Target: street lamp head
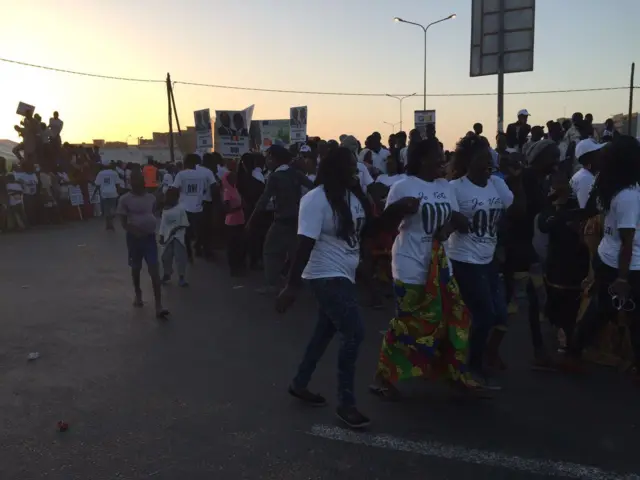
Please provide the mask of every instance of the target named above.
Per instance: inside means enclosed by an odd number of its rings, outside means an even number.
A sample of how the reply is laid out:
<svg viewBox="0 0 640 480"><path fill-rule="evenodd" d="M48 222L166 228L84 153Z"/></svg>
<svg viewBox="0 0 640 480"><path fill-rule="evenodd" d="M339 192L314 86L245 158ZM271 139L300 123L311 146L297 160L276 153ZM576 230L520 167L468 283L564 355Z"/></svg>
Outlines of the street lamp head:
<svg viewBox="0 0 640 480"><path fill-rule="evenodd" d="M455 19L457 16L457 14L453 13L455 14L451 14L448 18L449 19Z"/></svg>
<svg viewBox="0 0 640 480"><path fill-rule="evenodd" d="M393 21L397 23L399 22L403 22L403 20L402 19L398 17L394 17Z"/></svg>

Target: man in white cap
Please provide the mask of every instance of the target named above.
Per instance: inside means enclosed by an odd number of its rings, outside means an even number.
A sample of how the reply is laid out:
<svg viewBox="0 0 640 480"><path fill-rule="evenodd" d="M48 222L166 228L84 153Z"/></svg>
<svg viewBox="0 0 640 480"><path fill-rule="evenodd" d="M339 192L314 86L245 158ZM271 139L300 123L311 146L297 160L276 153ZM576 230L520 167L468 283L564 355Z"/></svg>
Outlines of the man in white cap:
<svg viewBox="0 0 640 480"><path fill-rule="evenodd" d="M506 131L507 141L507 147L511 148L515 148L519 151L521 151L522 147L526 142L531 130L531 126L527 122L530 115L527 109L520 109L517 114L518 118L517 122L509 124Z"/></svg>
<svg viewBox="0 0 640 480"><path fill-rule="evenodd" d="M581 164L581 168L573 175L570 181L570 185L573 192L578 201L580 208L585 209L593 185L595 180L595 176L599 171L601 166L602 154L601 149L607 145L599 143L590 138L579 141L576 146L575 153L576 160Z"/></svg>

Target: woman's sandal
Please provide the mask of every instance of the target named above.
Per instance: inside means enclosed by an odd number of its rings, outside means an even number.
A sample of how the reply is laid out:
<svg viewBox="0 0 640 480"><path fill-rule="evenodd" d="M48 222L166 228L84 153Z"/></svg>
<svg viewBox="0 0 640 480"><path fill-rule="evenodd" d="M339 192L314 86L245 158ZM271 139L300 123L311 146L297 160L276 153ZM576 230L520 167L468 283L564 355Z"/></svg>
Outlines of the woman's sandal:
<svg viewBox="0 0 640 480"><path fill-rule="evenodd" d="M393 386L385 386L378 384L370 384L369 387L370 392L375 395L385 400L390 401L399 401L402 397L399 391Z"/></svg>

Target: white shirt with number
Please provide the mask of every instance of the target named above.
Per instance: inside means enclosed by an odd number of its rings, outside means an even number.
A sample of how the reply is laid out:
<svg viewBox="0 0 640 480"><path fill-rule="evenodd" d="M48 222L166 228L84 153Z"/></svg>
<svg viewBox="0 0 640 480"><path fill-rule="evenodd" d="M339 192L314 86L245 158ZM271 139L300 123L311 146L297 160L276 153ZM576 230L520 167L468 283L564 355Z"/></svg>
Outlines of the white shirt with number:
<svg viewBox="0 0 640 480"><path fill-rule="evenodd" d="M212 184L209 176L201 170L195 169L186 169L179 172L176 176L173 183L173 187L180 189L180 197L179 202L187 213L198 213L203 211L203 203L205 196L205 192L210 189Z"/></svg>
<svg viewBox="0 0 640 480"><path fill-rule="evenodd" d="M23 184L24 194L31 196L36 195L38 186L38 179L36 173L31 173L19 172L14 174L15 179Z"/></svg>
<svg viewBox="0 0 640 480"><path fill-rule="evenodd" d="M117 186L124 187L124 184L116 171L111 169L106 169L100 171L97 175L94 184L100 189L99 193L101 198L108 199L119 197L118 196Z"/></svg>
<svg viewBox="0 0 640 480"><path fill-rule="evenodd" d="M604 220L604 234L598 248L598 253L602 262L613 268L618 268L618 258L622 244L619 233L619 229L634 229L635 233L633 241L632 254L630 265L630 270L640 270L640 234L638 230L640 223L640 187L624 189L614 196L611 202L610 210L606 214Z"/></svg>
<svg viewBox="0 0 640 480"><path fill-rule="evenodd" d="M459 210L455 196L448 181L444 179L438 179L432 182L428 182L414 176L407 176L407 178L396 183L391 187L387 199L386 207L405 197L411 197L420 199L420 205L417 213L405 216L399 227L399 233L394 242L392 250L392 274L394 279L409 284L423 284L426 280L431 260L431 253L434 236L441 227L450 220L453 211Z"/></svg>
<svg viewBox="0 0 640 480"><path fill-rule="evenodd" d="M570 180L570 185L573 192L577 199L580 208L584 209L587 203L596 177L588 170L583 167L574 174Z"/></svg>
<svg viewBox="0 0 640 480"><path fill-rule="evenodd" d="M211 185L217 183L213 172L209 169L201 165L196 165L196 170L200 171L203 174L207 176ZM210 202L212 201L211 190L210 188L206 188L204 196L204 201Z"/></svg>
<svg viewBox="0 0 640 480"><path fill-rule="evenodd" d="M454 194L461 213L468 219L469 232L464 234L455 232L449 238L447 248L447 254L450 259L471 264L488 264L492 262L497 244L497 235L500 221L506 209L512 205L514 196L503 179L495 176L490 177L485 187L481 187L471 182L466 176L449 182Z"/></svg>
<svg viewBox="0 0 640 480"><path fill-rule="evenodd" d="M361 203L353 193L349 192L346 199L350 209L354 227L354 232L347 242L337 236L337 219L327 199L323 186L319 186L310 191L301 199L298 224L298 234L314 239L316 242L302 276L305 279L344 277L355 283L355 276L360 257L360 234L366 217L364 209Z"/></svg>

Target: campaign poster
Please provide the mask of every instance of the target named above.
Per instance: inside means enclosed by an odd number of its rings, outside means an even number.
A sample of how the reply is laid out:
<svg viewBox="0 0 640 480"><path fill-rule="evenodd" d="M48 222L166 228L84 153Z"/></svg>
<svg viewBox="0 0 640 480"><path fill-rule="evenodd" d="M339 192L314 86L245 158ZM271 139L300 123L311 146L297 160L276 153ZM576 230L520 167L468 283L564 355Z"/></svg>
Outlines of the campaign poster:
<svg viewBox="0 0 640 480"><path fill-rule="evenodd" d="M27 116L28 113L34 114L35 108L34 106L27 104L23 102L19 102L16 113L17 114L21 116Z"/></svg>
<svg viewBox="0 0 640 480"><path fill-rule="evenodd" d="M213 147L212 129L211 124L210 109L203 109L201 110L194 111L194 116L196 135L196 149L209 149Z"/></svg>
<svg viewBox="0 0 640 480"><path fill-rule="evenodd" d="M290 143L302 143L306 142L307 132L307 106L303 106L299 107L290 107Z"/></svg>
<svg viewBox="0 0 640 480"><path fill-rule="evenodd" d="M75 207L80 206L84 204L84 200L82 192L80 188L81 187L70 185L68 189L70 204Z"/></svg>
<svg viewBox="0 0 640 480"><path fill-rule="evenodd" d="M224 157L238 157L250 151L250 139L249 128L251 124L253 114L254 106L253 105L241 111L216 110L215 131L215 151L219 153Z"/></svg>
<svg viewBox="0 0 640 480"><path fill-rule="evenodd" d="M431 130L435 132L436 116L436 110L428 110L420 111L418 110L414 112L414 124L416 129L419 130L423 139L427 137L427 131Z"/></svg>
<svg viewBox="0 0 640 480"><path fill-rule="evenodd" d="M261 121L257 120L252 120L250 126L249 130L250 140L250 151L255 152L259 152L261 148Z"/></svg>
<svg viewBox="0 0 640 480"><path fill-rule="evenodd" d="M290 120L284 119L279 120L264 120L260 121L261 135L261 149L264 150L275 144L289 145L291 141L291 129Z"/></svg>

